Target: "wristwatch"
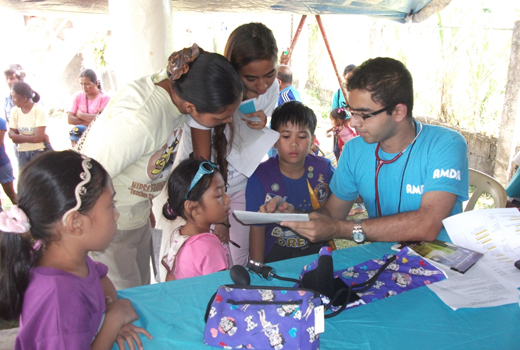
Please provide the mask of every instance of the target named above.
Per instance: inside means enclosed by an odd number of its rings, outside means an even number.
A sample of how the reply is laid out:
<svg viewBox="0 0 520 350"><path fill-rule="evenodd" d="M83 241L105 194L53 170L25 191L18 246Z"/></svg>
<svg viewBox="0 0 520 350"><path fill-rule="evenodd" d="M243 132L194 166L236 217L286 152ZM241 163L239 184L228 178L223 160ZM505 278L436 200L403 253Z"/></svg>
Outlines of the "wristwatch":
<svg viewBox="0 0 520 350"><path fill-rule="evenodd" d="M355 219L354 222L354 226L352 234L352 239L358 244L362 244L366 241L366 236L362 228L361 221L361 219Z"/></svg>

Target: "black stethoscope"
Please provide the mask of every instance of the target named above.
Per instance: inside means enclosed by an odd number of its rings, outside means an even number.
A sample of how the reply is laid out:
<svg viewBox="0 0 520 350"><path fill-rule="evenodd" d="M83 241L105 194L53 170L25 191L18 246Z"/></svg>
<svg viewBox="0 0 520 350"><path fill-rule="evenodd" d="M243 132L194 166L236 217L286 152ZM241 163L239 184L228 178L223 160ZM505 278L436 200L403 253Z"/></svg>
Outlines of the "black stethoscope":
<svg viewBox="0 0 520 350"><path fill-rule="evenodd" d="M379 172L381 168L384 164L390 164L398 160L410 146L412 146L407 158L405 166L403 172L401 183L401 188L399 196L399 205L398 212L400 211L401 197L402 191L402 187L404 176L410 155L412 150L419 135L421 134L423 125L419 121L420 128L418 133L417 130L417 122L413 119L416 135L412 141L404 150L399 153L393 158L389 160L384 160L380 158L378 154L380 147L380 143L378 143L375 152L376 161L375 182L375 189L376 211L376 217L382 216L378 187L378 178Z"/></svg>

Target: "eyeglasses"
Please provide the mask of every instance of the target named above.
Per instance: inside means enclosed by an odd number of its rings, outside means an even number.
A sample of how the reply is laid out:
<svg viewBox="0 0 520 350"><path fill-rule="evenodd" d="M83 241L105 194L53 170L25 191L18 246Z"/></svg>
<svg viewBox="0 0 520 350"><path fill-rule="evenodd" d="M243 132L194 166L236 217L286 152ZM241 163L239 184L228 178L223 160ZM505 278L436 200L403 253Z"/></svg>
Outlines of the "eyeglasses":
<svg viewBox="0 0 520 350"><path fill-rule="evenodd" d="M353 117L358 121L364 121L368 118L389 110L395 107L396 105L397 104L392 104L394 105L391 105L371 113L367 113L367 114L353 112L352 108L348 105L346 107L346 112L349 117Z"/></svg>
<svg viewBox="0 0 520 350"><path fill-rule="evenodd" d="M185 199L186 199L193 188L200 180L203 176L209 174L213 173L218 169L216 165L208 161L203 161L199 166L199 168L196 174L192 180L188 191L186 194Z"/></svg>

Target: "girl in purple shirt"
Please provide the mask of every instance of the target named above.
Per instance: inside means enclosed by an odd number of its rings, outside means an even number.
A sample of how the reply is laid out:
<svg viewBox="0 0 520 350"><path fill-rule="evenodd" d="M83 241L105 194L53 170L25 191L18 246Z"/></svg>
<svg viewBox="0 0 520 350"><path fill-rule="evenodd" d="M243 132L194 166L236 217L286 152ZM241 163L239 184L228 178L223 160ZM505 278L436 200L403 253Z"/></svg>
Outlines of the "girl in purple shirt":
<svg viewBox="0 0 520 350"><path fill-rule="evenodd" d="M87 253L105 249L115 234L118 212L114 206L114 191L111 179L103 167L93 159L87 158L73 151L45 153L28 164L21 175L18 188L19 204L0 214L0 317L7 320L20 317L20 329L14 349L110 349L116 341L120 348L125 348L125 341L134 349L134 342L142 349L139 333L151 338L147 331L132 324L138 317L130 301L118 298L112 282L106 277L108 267L90 259Z"/></svg>

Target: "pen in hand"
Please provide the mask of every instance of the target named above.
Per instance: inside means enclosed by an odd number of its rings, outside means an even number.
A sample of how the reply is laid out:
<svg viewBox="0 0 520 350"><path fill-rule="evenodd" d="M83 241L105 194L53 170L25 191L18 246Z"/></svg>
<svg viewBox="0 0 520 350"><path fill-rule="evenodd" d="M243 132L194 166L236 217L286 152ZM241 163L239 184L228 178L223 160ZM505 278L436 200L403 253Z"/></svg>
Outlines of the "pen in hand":
<svg viewBox="0 0 520 350"><path fill-rule="evenodd" d="M240 248L242 247L235 242L231 240L229 240L229 244L230 243L233 245L238 248Z"/></svg>
<svg viewBox="0 0 520 350"><path fill-rule="evenodd" d="M288 197L289 196L284 196L280 202L276 205L274 212L276 212L276 211L280 205L281 205L286 202L286 201Z"/></svg>

